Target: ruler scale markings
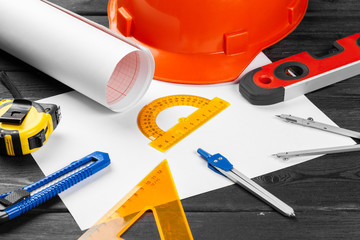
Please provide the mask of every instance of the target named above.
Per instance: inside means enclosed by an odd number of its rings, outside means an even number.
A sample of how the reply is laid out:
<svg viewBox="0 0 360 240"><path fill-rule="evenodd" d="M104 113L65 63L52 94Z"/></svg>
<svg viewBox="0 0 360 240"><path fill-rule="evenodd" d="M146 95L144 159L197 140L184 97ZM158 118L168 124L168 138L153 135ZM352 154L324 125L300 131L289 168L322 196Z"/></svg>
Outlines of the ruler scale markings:
<svg viewBox="0 0 360 240"><path fill-rule="evenodd" d="M193 240L191 230L189 226L170 171L167 161L165 159L140 182L123 198L116 204L92 227L79 238L79 240L113 240L117 239L124 240L121 236L133 225L148 211L152 211L159 233L161 239L164 240L176 239L181 240Z"/></svg>

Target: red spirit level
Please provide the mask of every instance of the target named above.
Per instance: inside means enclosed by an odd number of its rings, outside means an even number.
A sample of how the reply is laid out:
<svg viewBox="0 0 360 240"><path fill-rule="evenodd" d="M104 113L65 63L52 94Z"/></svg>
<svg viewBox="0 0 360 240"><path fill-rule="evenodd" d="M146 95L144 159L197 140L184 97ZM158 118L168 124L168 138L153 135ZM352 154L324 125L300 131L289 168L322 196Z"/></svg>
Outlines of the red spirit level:
<svg viewBox="0 0 360 240"><path fill-rule="evenodd" d="M307 51L267 65L252 71L247 74L240 80L239 87L240 93L251 103L255 105L269 105L288 100L307 93L338 82L354 76L360 74L360 32L351 36L339 40L334 43L334 47L332 52L324 56L319 57L310 55Z"/></svg>

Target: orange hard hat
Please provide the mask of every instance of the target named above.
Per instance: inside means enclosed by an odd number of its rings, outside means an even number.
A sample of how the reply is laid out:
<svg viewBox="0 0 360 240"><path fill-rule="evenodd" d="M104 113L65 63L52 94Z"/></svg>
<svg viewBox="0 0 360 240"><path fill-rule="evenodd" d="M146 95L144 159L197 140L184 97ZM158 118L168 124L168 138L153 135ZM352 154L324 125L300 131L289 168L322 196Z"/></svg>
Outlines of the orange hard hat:
<svg viewBox="0 0 360 240"><path fill-rule="evenodd" d="M150 49L155 59L155 71L154 78L160 80L179 83L204 84L234 81L255 57L260 52L267 47L279 41L292 31L301 21L306 11L308 0L223 0L219 1L213 0L109 0L108 11L110 29L130 38L135 41Z"/></svg>

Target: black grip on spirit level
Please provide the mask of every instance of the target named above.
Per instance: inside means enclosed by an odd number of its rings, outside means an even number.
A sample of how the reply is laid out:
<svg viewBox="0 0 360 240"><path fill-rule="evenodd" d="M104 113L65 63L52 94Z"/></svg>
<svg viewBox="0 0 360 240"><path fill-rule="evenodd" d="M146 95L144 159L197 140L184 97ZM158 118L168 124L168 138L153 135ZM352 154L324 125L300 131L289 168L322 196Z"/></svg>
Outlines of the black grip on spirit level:
<svg viewBox="0 0 360 240"><path fill-rule="evenodd" d="M281 87L269 89L265 89L255 84L253 80L255 73L262 70L262 68L260 67L249 72L245 75L243 76L241 80L241 84L239 84L239 90L242 95L252 104L257 105L267 105L277 103L283 101L284 97L284 87Z"/></svg>

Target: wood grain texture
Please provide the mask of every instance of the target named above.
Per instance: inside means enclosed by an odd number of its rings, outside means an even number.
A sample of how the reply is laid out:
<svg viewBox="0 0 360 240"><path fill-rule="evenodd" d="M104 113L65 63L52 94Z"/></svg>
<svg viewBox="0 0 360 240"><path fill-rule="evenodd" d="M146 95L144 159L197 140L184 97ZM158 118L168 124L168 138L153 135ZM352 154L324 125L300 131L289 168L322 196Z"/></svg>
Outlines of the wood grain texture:
<svg viewBox="0 0 360 240"><path fill-rule="evenodd" d="M308 162L258 177L254 180L290 205L296 210L297 218L291 220L282 216L238 186L234 185L186 199L182 201L191 228L195 239L360 239L360 153L347 153L324 156ZM308 10L304 19L295 31L278 43L268 48L264 52L273 62L303 51L310 51L316 54L325 53L335 40L360 32L360 1L356 0L339 1L329 0L310 0ZM0 225L0 239L77 239L82 233L62 202L57 197L45 204L10 222ZM336 123L342 127L360 131L360 75L309 94L306 96ZM70 88L4 52L0 50L0 70L5 70L26 98L35 100L70 91ZM20 158L12 158L0 157L0 192L7 192L24 186L43 177L43 174L31 156ZM107 26L106 8L107 0L51 0L55 3L101 24ZM148 213L125 234L125 239L159 239L152 215ZM0 97L11 97L6 89L0 85Z"/></svg>

